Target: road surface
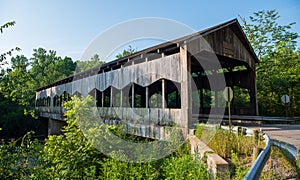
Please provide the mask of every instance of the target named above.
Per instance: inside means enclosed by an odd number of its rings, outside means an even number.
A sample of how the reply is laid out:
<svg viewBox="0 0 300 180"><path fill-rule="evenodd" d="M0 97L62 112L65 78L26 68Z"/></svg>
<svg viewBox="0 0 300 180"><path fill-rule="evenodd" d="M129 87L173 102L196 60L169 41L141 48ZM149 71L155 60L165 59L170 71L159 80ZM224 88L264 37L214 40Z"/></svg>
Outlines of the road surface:
<svg viewBox="0 0 300 180"><path fill-rule="evenodd" d="M263 125L249 126L249 128L262 128L262 131L266 133L272 139L278 140L281 141L286 142L296 147L296 148L300 148L300 124L292 125L286 125L288 124L280 125L273 125L261 124Z"/></svg>

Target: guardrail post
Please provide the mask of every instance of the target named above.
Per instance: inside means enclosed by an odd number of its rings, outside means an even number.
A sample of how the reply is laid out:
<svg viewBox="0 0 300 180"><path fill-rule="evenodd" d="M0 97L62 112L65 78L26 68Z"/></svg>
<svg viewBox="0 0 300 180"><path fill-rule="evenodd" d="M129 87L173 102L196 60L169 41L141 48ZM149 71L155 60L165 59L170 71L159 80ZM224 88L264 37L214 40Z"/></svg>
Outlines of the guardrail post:
<svg viewBox="0 0 300 180"><path fill-rule="evenodd" d="M256 144L257 145L258 145L259 135L258 130L256 129L254 130L253 131L253 137Z"/></svg>
<svg viewBox="0 0 300 180"><path fill-rule="evenodd" d="M247 128L242 128L242 134L244 137L247 133Z"/></svg>
<svg viewBox="0 0 300 180"><path fill-rule="evenodd" d="M256 162L255 161L262 150L262 149L258 147L254 147L253 149L252 162Z"/></svg>
<svg viewBox="0 0 300 180"><path fill-rule="evenodd" d="M236 132L236 136L242 135L242 127L238 126Z"/></svg>

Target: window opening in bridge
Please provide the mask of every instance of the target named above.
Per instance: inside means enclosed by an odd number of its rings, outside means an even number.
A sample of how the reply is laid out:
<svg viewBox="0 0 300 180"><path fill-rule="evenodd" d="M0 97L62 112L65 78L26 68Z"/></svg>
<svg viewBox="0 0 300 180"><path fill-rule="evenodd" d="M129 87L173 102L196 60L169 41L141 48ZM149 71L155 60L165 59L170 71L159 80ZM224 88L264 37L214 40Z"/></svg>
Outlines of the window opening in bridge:
<svg viewBox="0 0 300 180"><path fill-rule="evenodd" d="M110 101L111 91L111 87L108 87L108 88L104 90L104 98L103 107L110 107Z"/></svg>
<svg viewBox="0 0 300 180"><path fill-rule="evenodd" d="M213 102L212 91L208 89L203 89L203 107L206 108L210 108Z"/></svg>
<svg viewBox="0 0 300 180"><path fill-rule="evenodd" d="M149 86L149 107L152 108L162 108L162 80L159 80L155 82Z"/></svg>
<svg viewBox="0 0 300 180"><path fill-rule="evenodd" d="M134 85L134 107L141 108L145 108L146 106L146 87L143 87L139 85L135 84Z"/></svg>
<svg viewBox="0 0 300 180"><path fill-rule="evenodd" d="M114 87L112 87L112 99L113 101L112 106L115 107L120 107L121 105L121 101L120 103L121 99L121 90L118 89Z"/></svg>
<svg viewBox="0 0 300 180"><path fill-rule="evenodd" d="M234 101L235 113L238 114L250 114L249 109L251 106L250 98L250 94L248 89L241 88L237 86L234 86Z"/></svg>
<svg viewBox="0 0 300 180"><path fill-rule="evenodd" d="M133 61L134 64L138 64L143 63L145 62L145 58L134 58Z"/></svg>
<svg viewBox="0 0 300 180"><path fill-rule="evenodd" d="M181 84L173 81L167 80L165 80L165 101L167 102L166 107L169 108L181 108L181 99L180 95L181 89Z"/></svg>
<svg viewBox="0 0 300 180"><path fill-rule="evenodd" d="M195 89L197 90L193 90L192 93L192 113L195 114L199 114L200 112L200 108L199 108L201 103L200 102L201 100L200 95L200 91L202 90Z"/></svg>
<svg viewBox="0 0 300 180"><path fill-rule="evenodd" d="M132 84L129 84L123 88L122 91L122 107L133 107L131 106L132 104Z"/></svg>
<svg viewBox="0 0 300 180"><path fill-rule="evenodd" d="M41 98L37 101L39 102L39 106L43 106L42 102L42 98Z"/></svg>
<svg viewBox="0 0 300 180"><path fill-rule="evenodd" d="M97 89L96 90L96 106L98 107L102 107L102 92Z"/></svg>
<svg viewBox="0 0 300 180"><path fill-rule="evenodd" d="M93 90L89 92L89 95L93 97L95 99L96 103L96 105L95 103L96 107L102 107L102 92L95 88Z"/></svg>
<svg viewBox="0 0 300 180"><path fill-rule="evenodd" d="M40 98L36 100L37 106L46 106L47 102L46 104L46 98L44 97L45 98Z"/></svg>
<svg viewBox="0 0 300 180"><path fill-rule="evenodd" d="M56 95L54 97L54 107L59 107L60 105L60 96Z"/></svg>
<svg viewBox="0 0 300 180"><path fill-rule="evenodd" d="M42 102L41 105L44 106L45 104L45 98L42 98Z"/></svg>
<svg viewBox="0 0 300 180"><path fill-rule="evenodd" d="M63 107L63 93L60 97L60 102L59 106L62 107Z"/></svg>
<svg viewBox="0 0 300 180"><path fill-rule="evenodd" d="M157 59L162 58L162 54L160 54L156 52L151 52L146 54L145 53L144 57L147 58L148 61L156 60Z"/></svg>
<svg viewBox="0 0 300 180"><path fill-rule="evenodd" d="M163 50L164 51L164 55L167 56L175 54L180 52L180 47L177 47L177 44L175 44L173 45L168 48Z"/></svg>
<svg viewBox="0 0 300 180"><path fill-rule="evenodd" d="M47 100L47 102L46 106L49 107L51 106L51 99L48 95L46 102Z"/></svg>
<svg viewBox="0 0 300 180"><path fill-rule="evenodd" d="M67 102L71 100L71 97L69 93L65 91L64 91L62 95L61 94L62 98L62 103L65 102Z"/></svg>

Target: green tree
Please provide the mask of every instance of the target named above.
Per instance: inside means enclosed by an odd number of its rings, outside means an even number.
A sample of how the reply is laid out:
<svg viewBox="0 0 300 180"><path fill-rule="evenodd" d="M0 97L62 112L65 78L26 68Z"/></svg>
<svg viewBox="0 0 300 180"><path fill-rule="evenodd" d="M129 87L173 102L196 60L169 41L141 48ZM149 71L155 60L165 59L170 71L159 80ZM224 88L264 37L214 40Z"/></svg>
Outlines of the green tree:
<svg viewBox="0 0 300 180"><path fill-rule="evenodd" d="M30 116L25 116L24 113L24 109L25 107L14 102L8 98L5 98L0 92L0 130L0 139L4 139L17 138L22 136L28 132L28 131L33 130L40 133L41 134L47 132L42 132L42 122L38 122Z"/></svg>
<svg viewBox="0 0 300 180"><path fill-rule="evenodd" d="M30 82L33 81L31 76L30 75L27 70L28 66L29 65L28 60L25 56L21 55L11 59L12 69L8 69L5 76L1 79L0 86L0 91L5 97L14 101L21 105L25 105L26 106L31 104L31 101L34 95L32 93L32 86Z"/></svg>
<svg viewBox="0 0 300 180"><path fill-rule="evenodd" d="M285 115L285 109L280 99L282 95L287 94L291 96L291 102L289 105L290 115L300 114L299 110L300 104L298 99L299 95L298 93L300 89L299 74L300 71L299 66L299 52L297 49L297 38L299 37L297 33L291 32L291 29L295 22L290 23L287 25L280 25L278 21L280 17L278 12L274 10L268 11L259 11L254 13L254 16L250 16L250 23L247 23L245 19L242 19L243 23L243 28L249 40L260 60L256 70L257 76L258 98L260 114L265 115Z"/></svg>
<svg viewBox="0 0 300 180"><path fill-rule="evenodd" d="M69 57L62 58L56 55L56 51L49 51L49 53L44 49L40 48L34 50L33 56L30 60L24 56L20 55L11 58L11 67L6 70L0 80L0 91L1 95L0 97L1 101L0 106L4 107L6 113L0 114L0 127L3 127L3 134L7 137L20 136L30 130L38 130L38 129L42 123L39 121L33 121L32 117L36 117L35 112L35 92L37 88L44 86L71 75L74 72L76 65ZM15 131L16 128L22 129L18 131ZM29 114L32 116L23 116Z"/></svg>
<svg viewBox="0 0 300 180"><path fill-rule="evenodd" d="M77 65L76 69L76 73L82 72L89 69L100 66L106 63L104 62L106 61L100 60L100 58L98 54L96 54L88 61L76 61L76 65Z"/></svg>
<svg viewBox="0 0 300 180"><path fill-rule="evenodd" d="M31 69L29 71L30 75L35 78L34 79L35 88L38 88L49 84L66 77L71 75L75 72L76 65L72 60L71 58L67 57L63 59L59 56L56 55L56 51L50 50L48 51L42 48L32 50L34 51L33 56L30 60Z"/></svg>
<svg viewBox="0 0 300 180"><path fill-rule="evenodd" d="M18 51L22 50L18 47L14 47L16 48L13 48L10 50L6 52L1 54L0 57L0 70L4 64L7 64L6 60L6 56L8 55L11 56L13 51ZM4 29L9 28L7 27L13 26L15 25L15 21L10 21L12 22L8 22L0 26L0 33L2 34Z"/></svg>
<svg viewBox="0 0 300 180"><path fill-rule="evenodd" d="M134 49L130 44L128 47L128 48L123 50L123 52L116 55L116 58L120 59L121 58L132 54L136 52L138 50Z"/></svg>
<svg viewBox="0 0 300 180"><path fill-rule="evenodd" d="M0 85L0 92L2 92L6 98L9 98L18 103L25 106L34 107L35 91L38 88L49 84L66 77L72 75L75 69L76 65L71 58L67 57L63 58L56 56L56 52L51 50L47 53L45 49L40 48L38 49L34 49L33 57L29 60L25 56L21 55L11 59L11 68L7 70L5 75L2 79Z"/></svg>

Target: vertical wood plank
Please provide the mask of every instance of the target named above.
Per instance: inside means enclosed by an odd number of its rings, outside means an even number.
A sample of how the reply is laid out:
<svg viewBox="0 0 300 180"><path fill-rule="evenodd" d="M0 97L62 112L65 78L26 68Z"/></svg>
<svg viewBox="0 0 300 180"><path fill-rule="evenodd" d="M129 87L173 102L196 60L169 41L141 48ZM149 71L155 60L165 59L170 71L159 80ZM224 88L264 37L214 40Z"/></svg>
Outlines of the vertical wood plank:
<svg viewBox="0 0 300 180"><path fill-rule="evenodd" d="M165 79L162 79L162 109L165 109L166 106L165 101Z"/></svg>
<svg viewBox="0 0 300 180"><path fill-rule="evenodd" d="M146 100L146 108L149 108L149 88L147 85L146 90L146 94L145 92Z"/></svg>
<svg viewBox="0 0 300 180"><path fill-rule="evenodd" d="M134 106L134 96L135 92L134 83L132 83L132 109Z"/></svg>
<svg viewBox="0 0 300 180"><path fill-rule="evenodd" d="M190 70L190 60L188 56L187 47L186 43L185 45L184 45L180 47L180 51L181 71L181 78L182 76L181 85L181 110L182 112L181 117L181 121L180 126L184 128L188 128L189 126L189 121L190 121L192 116L191 113L191 94L193 93L190 93L191 87L189 70Z"/></svg>

